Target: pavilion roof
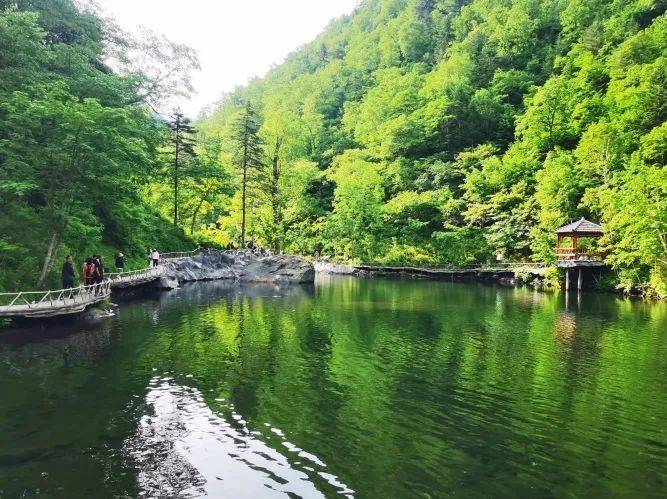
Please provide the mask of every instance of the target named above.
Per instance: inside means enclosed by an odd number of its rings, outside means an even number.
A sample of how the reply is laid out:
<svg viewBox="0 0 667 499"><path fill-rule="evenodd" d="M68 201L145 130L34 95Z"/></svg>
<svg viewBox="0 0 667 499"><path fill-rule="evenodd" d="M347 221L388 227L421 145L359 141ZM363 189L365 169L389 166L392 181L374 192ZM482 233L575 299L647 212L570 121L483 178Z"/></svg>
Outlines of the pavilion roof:
<svg viewBox="0 0 667 499"><path fill-rule="evenodd" d="M603 228L599 225L589 221L582 217L581 219L564 226L556 230L556 234L565 235L571 234L580 235L603 235Z"/></svg>

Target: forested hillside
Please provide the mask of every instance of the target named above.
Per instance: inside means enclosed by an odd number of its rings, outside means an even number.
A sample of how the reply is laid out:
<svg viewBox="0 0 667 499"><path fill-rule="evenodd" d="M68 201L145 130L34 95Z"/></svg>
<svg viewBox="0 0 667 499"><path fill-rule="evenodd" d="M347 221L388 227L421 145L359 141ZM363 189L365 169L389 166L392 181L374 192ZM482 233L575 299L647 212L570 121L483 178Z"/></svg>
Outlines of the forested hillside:
<svg viewBox="0 0 667 499"><path fill-rule="evenodd" d="M164 178L167 173L169 131L163 120L150 107L187 87L187 70L197 63L187 49L155 37L131 40L92 13L78 9L70 0L0 0L0 291L29 289L35 286L60 286L60 265L66 255L72 254L77 264L94 253L106 255L109 267L116 252L123 251L131 264L145 264L146 247L173 248L193 247L182 231L172 225L141 199L148 186ZM143 61L128 58L134 50L147 55ZM109 67L113 61L121 70L115 72Z"/></svg>
<svg viewBox="0 0 667 499"><path fill-rule="evenodd" d="M58 284L58 262L71 253L79 263L92 253L126 252L132 265L141 265L147 246L164 250L190 248L195 241L226 242L253 239L278 251L328 254L336 259L372 263L458 266L493 261L554 261L555 228L582 217L602 224L607 233L599 242L621 288L639 287L652 294L667 295L667 19L665 0L364 0L352 15L335 20L317 39L297 51L263 77L223 97L217 109L194 124L166 103L191 91L189 73L199 65L192 50L149 33L137 38L121 32L112 22L69 0L0 0L0 291Z"/></svg>
<svg viewBox="0 0 667 499"><path fill-rule="evenodd" d="M600 244L624 289L637 284L667 295L667 123L667 18L663 0L364 0L352 15L335 20L316 40L296 51L266 76L224 97L218 109L198 124L205 137L221 139L221 160L238 181L230 203L203 203L212 224L191 227L221 241L240 236L242 211L247 211L247 233L283 251L310 252L320 250L341 260L457 266L497 259L553 261L554 229L582 216L602 224L607 232ZM253 123L245 137L262 150L264 159L257 166L243 169L241 123ZM242 210L241 171L247 172L246 210Z"/></svg>

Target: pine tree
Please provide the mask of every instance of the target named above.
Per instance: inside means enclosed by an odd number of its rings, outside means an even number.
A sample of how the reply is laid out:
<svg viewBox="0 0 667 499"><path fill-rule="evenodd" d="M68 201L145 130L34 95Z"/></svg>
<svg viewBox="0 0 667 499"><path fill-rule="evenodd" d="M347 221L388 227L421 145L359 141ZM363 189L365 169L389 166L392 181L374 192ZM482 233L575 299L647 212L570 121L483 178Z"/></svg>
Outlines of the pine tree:
<svg viewBox="0 0 667 499"><path fill-rule="evenodd" d="M185 161L195 157L194 144L195 146L195 129L191 125L191 120L183 115L183 114L178 108L172 115L171 120L168 125L172 133L170 140L174 147L173 152L174 155L172 177L173 183L173 222L176 227L179 223L179 183Z"/></svg>
<svg viewBox="0 0 667 499"><path fill-rule="evenodd" d="M272 218L272 229L274 233L273 237L271 238L273 250L277 253L281 250L281 244L283 208L280 198L280 193L279 188L281 176L280 151L283 142L283 138L280 134L276 139L273 151L271 163L271 169L267 178L267 186L266 190L269 196Z"/></svg>
<svg viewBox="0 0 667 499"><path fill-rule="evenodd" d="M244 109L233 125L231 138L235 146L235 163L241 174L242 208L241 245L245 246L248 189L251 183L257 182L263 173L264 163L264 143L259 134L260 125L259 118L251 103L247 101Z"/></svg>

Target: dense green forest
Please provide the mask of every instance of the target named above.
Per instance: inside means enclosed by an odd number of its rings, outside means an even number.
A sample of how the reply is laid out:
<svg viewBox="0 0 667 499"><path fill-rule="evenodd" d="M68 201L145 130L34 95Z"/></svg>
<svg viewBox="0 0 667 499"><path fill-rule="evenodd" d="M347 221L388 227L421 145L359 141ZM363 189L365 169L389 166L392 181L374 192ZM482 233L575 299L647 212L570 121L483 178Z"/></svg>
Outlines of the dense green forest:
<svg viewBox="0 0 667 499"><path fill-rule="evenodd" d="M145 201L144 189L169 175L169 129L152 108L156 103L187 90L189 70L197 64L189 50L151 34L141 39L130 39L94 14L78 8L68 0L0 0L0 290L18 290L40 285L59 286L60 263L71 253L77 263L96 252L106 255L108 261L120 250L128 255L130 265L144 265L144 256L149 246L169 249L192 248L192 244L181 229L173 226ZM134 52L149 54L142 60L128 58ZM110 69L113 61L118 67L117 71ZM144 72L137 70L140 66L150 69Z"/></svg>
<svg viewBox="0 0 667 499"><path fill-rule="evenodd" d="M316 40L298 50L263 77L224 97L218 109L199 123L203 135L231 138L250 102L257 112L265 155L264 168L253 176L251 202L247 207L250 231L264 243L286 251L309 252L320 250L339 259L391 264L464 265L496 259L554 261L555 228L584 216L603 225L607 233L600 243L625 290L636 285L667 295L667 19L664 0L366 0L350 15L334 21ZM225 234L238 235L242 205L238 193L215 216ZM236 142L223 139L222 164L238 165Z"/></svg>
<svg viewBox="0 0 667 499"><path fill-rule="evenodd" d="M70 253L80 258L96 251L124 251L139 263L148 246L177 250L201 242L221 244L251 237L277 251L327 254L340 261L456 266L495 261L554 261L555 228L583 216L604 226L606 234L599 242L621 288L639 287L652 294L667 295L667 21L665 0L364 0L352 14L335 20L317 39L296 51L266 75L223 97L215 111L191 123L179 113L157 112L173 97L189 93L189 72L197 67L196 56L188 49L151 34L135 40L90 11L75 7L70 0L0 0L0 289L15 289L58 280L55 262Z"/></svg>

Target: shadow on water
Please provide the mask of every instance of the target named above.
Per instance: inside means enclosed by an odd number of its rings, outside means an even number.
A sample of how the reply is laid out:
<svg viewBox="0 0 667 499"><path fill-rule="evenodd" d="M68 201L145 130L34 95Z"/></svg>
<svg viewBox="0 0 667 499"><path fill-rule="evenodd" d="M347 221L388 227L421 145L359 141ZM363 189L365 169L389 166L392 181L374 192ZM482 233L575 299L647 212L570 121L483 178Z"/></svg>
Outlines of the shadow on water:
<svg viewBox="0 0 667 499"><path fill-rule="evenodd" d="M137 497L185 497L348 496L369 497L510 496L661 497L667 490L667 441L664 424L667 409L667 311L664 305L622 301L609 296L544 294L527 289L441 282L324 278L309 286L240 285L224 281L190 284L173 291L120 301L116 317L94 324L73 323L37 329L13 329L0 332L0 497Z"/></svg>

